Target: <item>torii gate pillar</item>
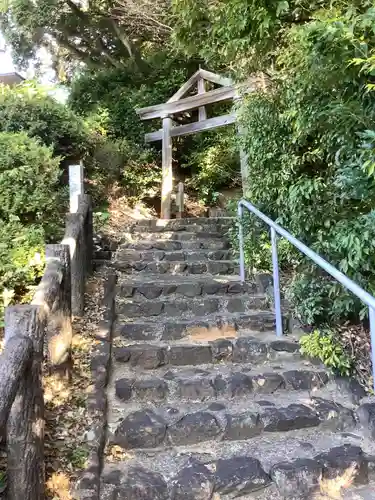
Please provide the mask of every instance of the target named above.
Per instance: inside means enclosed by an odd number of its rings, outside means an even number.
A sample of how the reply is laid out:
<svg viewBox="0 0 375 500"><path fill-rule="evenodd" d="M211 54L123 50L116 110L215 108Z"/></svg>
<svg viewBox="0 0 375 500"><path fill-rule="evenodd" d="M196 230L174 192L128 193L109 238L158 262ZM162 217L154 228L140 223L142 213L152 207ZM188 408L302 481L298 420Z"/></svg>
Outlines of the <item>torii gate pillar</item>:
<svg viewBox="0 0 375 500"><path fill-rule="evenodd" d="M172 159L172 138L171 134L172 124L172 118L167 115L162 117L162 128L163 132L162 137L162 178L161 201L161 213L160 215L162 219L171 219L171 197L173 186Z"/></svg>

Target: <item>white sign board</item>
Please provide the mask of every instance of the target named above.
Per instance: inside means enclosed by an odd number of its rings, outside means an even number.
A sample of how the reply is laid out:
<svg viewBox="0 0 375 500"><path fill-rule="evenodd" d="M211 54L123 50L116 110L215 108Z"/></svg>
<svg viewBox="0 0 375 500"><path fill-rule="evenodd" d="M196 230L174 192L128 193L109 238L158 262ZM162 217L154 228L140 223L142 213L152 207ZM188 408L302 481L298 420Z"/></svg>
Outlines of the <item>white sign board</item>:
<svg viewBox="0 0 375 500"><path fill-rule="evenodd" d="M69 166L69 180L70 202L70 213L76 213L78 210L78 196L84 194L83 175L83 165L82 164L78 165L73 165Z"/></svg>

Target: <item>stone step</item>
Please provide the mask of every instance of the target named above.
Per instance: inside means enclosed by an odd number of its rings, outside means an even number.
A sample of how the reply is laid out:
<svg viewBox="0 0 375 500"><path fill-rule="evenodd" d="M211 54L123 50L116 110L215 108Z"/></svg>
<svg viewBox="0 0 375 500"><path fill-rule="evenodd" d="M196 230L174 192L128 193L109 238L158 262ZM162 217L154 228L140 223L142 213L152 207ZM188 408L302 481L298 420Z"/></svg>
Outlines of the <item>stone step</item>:
<svg viewBox="0 0 375 500"><path fill-rule="evenodd" d="M211 368L198 368L193 366L176 369L163 368L156 370L140 372L139 367L150 361L150 356L147 360L144 354L134 349L130 351L129 364L126 371L121 363L124 359L124 354L129 354L124 348L117 348L115 352L115 358L121 362L113 368L113 376L115 380L115 395L122 402L133 401L155 403L162 401L169 401L172 406L178 401L192 402L222 399L229 400L252 396L267 395L288 391L314 391L327 384L329 378L327 373L312 366L308 367L296 362L284 363L283 368L275 363L257 367L250 365L232 366L232 370L222 365ZM179 352L170 351L172 364L180 364ZM207 362L203 355L205 351L198 351L201 355L201 361Z"/></svg>
<svg viewBox="0 0 375 500"><path fill-rule="evenodd" d="M123 261L117 260L112 263L112 266L124 273L137 273L176 274L192 274L194 275L207 273L212 275L235 274L239 275L239 266L236 261L227 261L223 260L219 261L203 261L189 262L171 261L147 262L142 260L138 261Z"/></svg>
<svg viewBox="0 0 375 500"><path fill-rule="evenodd" d="M175 241L183 241L187 242L203 240L225 240L224 236L222 232L205 232L169 231L164 231L162 232L126 232L122 234L121 244L142 241L170 240Z"/></svg>
<svg viewBox="0 0 375 500"><path fill-rule="evenodd" d="M297 391L290 394L279 393L272 395L253 397L210 402L186 403L178 399L174 405L169 404L165 405L158 403L157 407L150 402L146 405L129 401L121 411L121 415L110 429L114 431L110 441L126 450L133 449L145 449L188 446L207 441L237 441L250 440L256 436L307 429L314 427L328 428L332 431L354 431L356 424L353 410L337 403L319 397L311 396L307 393Z"/></svg>
<svg viewBox="0 0 375 500"><path fill-rule="evenodd" d="M132 298L128 299L117 299L116 306L116 312L123 319L128 318L151 317L167 318L175 317L184 318L193 317L201 317L217 312L221 314L242 313L254 310L267 310L268 298L263 294L248 294L244 295L213 297L186 298L164 297L158 300L157 299L136 301Z"/></svg>
<svg viewBox="0 0 375 500"><path fill-rule="evenodd" d="M237 219L233 217L209 217L198 217L196 218L185 218L168 220L162 219L145 219L139 220L134 223L134 226L141 227L145 227L149 229L154 228L162 228L170 230L178 230L180 227L200 225L209 226L214 224L223 227L230 227Z"/></svg>
<svg viewBox="0 0 375 500"><path fill-rule="evenodd" d="M192 250L188 251L184 250L169 251L159 250L149 250L141 251L133 249L119 249L115 255L115 261L143 261L147 262L156 261L188 261L192 262L199 261L219 261L223 260L225 261L233 259L233 253L228 250L202 250L196 251Z"/></svg>
<svg viewBox="0 0 375 500"><path fill-rule="evenodd" d="M245 293L253 293L257 291L257 286L251 282L246 282L242 284L238 276L230 275L204 276L204 278L198 275L184 276L147 275L141 277L134 275L120 278L117 290L118 297L130 298L131 297L135 300L155 299L159 297L170 297L177 298L186 297L190 298L197 297L208 297L214 295L222 295L235 296Z"/></svg>
<svg viewBox="0 0 375 500"><path fill-rule="evenodd" d="M215 223L207 224L196 224L182 225L175 225L171 224L166 226L160 226L154 225L149 227L145 226L134 225L129 228L131 233L154 233L173 232L208 233L219 233L223 236L229 230L232 225L230 224L219 224Z"/></svg>
<svg viewBox="0 0 375 500"><path fill-rule="evenodd" d="M219 238L213 239L199 239L201 240L194 239L191 241L181 241L170 239L158 239L154 240L151 239L147 240L139 240L122 243L119 248L122 249L133 249L137 251L157 250L164 251L193 250L198 250L205 249L213 251L218 250L226 250L230 248L230 244L229 241Z"/></svg>
<svg viewBox="0 0 375 500"><path fill-rule="evenodd" d="M353 436L311 428L295 431L286 435L274 433L270 439L264 435L256 436L251 440L234 442L228 441L208 442L186 447L184 453L179 453L174 450L148 451L133 451L124 460L107 464L103 470L101 486L101 500L113 498L140 498L140 492L149 492L144 498L158 500L206 500L238 498L245 500L310 500L322 498L334 498L372 500L375 487L374 482L372 448L370 444L360 442ZM324 496L324 491L331 491L331 495ZM348 475L347 482L341 479Z"/></svg>
<svg viewBox="0 0 375 500"><path fill-rule="evenodd" d="M236 331L244 329L256 332L261 331L274 331L275 327L275 317L273 313L268 311L256 311L246 314L230 314L223 316L217 315L208 315L203 319L177 320L179 319L159 321L157 317L144 320L133 321L129 319L124 322L119 317L115 324L115 334L122 336L129 340L143 341L144 340L162 340L166 341L175 340L186 338L205 338L212 335L224 337L233 336Z"/></svg>
<svg viewBox="0 0 375 500"><path fill-rule="evenodd" d="M165 343L158 341L134 341L120 337L115 339L113 353L118 361L129 362L132 367L138 366L144 369L152 369L162 367L166 365L174 365L179 366L218 363L222 366L222 362L230 363L249 363L256 365L275 360L286 359L300 359L298 338L301 334L285 335L281 338L276 337L274 332L246 330L237 333L234 329L218 330L204 330L195 332L187 339L172 341Z"/></svg>

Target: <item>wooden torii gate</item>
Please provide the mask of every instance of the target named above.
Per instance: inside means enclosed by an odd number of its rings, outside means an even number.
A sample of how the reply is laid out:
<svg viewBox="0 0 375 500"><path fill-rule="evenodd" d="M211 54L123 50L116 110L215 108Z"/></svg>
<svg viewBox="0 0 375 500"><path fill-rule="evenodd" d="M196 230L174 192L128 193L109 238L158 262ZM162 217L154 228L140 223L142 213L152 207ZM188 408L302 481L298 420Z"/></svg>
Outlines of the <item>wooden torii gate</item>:
<svg viewBox="0 0 375 500"><path fill-rule="evenodd" d="M162 140L162 184L161 219L171 219L171 197L173 186L172 163L172 138L184 135L189 135L235 123L236 119L236 114L228 114L208 119L205 106L210 104L238 99L240 87L234 86L232 80L214 73L205 70L199 69L166 103L137 109L137 113L142 120L148 120L158 118L162 118L162 129L145 135L145 142L152 142ZM172 116L187 111L199 109L199 121L179 126L173 126ZM243 183L245 186L247 160L244 152L240 149L241 169ZM206 91L206 81L221 86L213 90ZM197 89L197 95L184 97L195 85ZM256 86L248 83L243 88L247 92L255 90Z"/></svg>

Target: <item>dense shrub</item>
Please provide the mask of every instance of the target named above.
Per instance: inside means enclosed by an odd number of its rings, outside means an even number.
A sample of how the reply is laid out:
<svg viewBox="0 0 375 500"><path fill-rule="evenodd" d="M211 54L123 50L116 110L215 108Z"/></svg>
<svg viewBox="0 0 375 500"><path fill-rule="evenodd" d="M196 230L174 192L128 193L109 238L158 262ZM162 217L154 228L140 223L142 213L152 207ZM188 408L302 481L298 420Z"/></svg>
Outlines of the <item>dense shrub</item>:
<svg viewBox="0 0 375 500"><path fill-rule="evenodd" d="M23 133L1 132L0 137L0 321L4 306L16 301L27 300L29 291L35 285L43 270L43 256L45 242L52 238L56 241L60 234L62 215L66 209L63 203L64 197L59 186L60 168L59 170L60 159L53 157L52 149L42 145L36 140Z"/></svg>
<svg viewBox="0 0 375 500"><path fill-rule="evenodd" d="M325 329L326 330L316 330L310 334L305 335L300 339L301 353L309 357L318 359L324 363L335 375L348 376L353 375L354 363L354 358L346 353L341 344L337 336L333 331Z"/></svg>
<svg viewBox="0 0 375 500"><path fill-rule="evenodd" d="M375 160L374 147L375 95L368 91L369 76L353 63L359 55L375 49L374 9L361 14L328 15L292 29L285 35L285 46L278 51L278 69L273 88L266 93L248 97L241 111L241 121L245 131L244 146L249 156L249 186L247 196L255 204L371 293L375 293L375 211L375 185L372 166ZM325 276L305 259L299 258L297 270L290 292L299 316L307 323L353 319L366 314L366 308L334 281ZM270 241L261 228L260 236L247 247L248 264L252 266L257 263L265 264L263 241ZM295 266L295 252L284 255L284 266Z"/></svg>
<svg viewBox="0 0 375 500"><path fill-rule="evenodd" d="M26 226L21 223L18 218L13 216L6 222L0 219L0 324L1 326L4 307L12 303L26 300L29 298L28 294L41 276L44 268L44 263L43 259L45 234L42 226L33 224Z"/></svg>
<svg viewBox="0 0 375 500"><path fill-rule="evenodd" d="M89 179L89 184L88 188L97 205L105 205L109 195L114 188L119 188L121 193L126 195L130 205L146 198L151 197L160 191L161 179L161 169L158 160L158 155L154 150L140 146L130 140L124 139L99 138L91 154L86 160L85 165L86 173Z"/></svg>
<svg viewBox="0 0 375 500"><path fill-rule="evenodd" d="M150 56L150 65L146 75L132 66L119 69L82 73L73 81L69 101L71 108L83 116L87 116L94 112L98 112L105 116L105 126L109 136L120 138L124 137L139 144L144 144L144 132L151 130L152 125L148 122L142 122L136 113L136 108L165 102L188 78L195 65L173 58L167 53L157 53Z"/></svg>
<svg viewBox="0 0 375 500"><path fill-rule="evenodd" d="M212 132L198 135L194 137L189 149L185 154L183 165L184 168L189 170L190 175L186 183L188 187L196 192L199 200L208 205L213 204L217 201L220 189L239 186L241 182L239 149L234 132L231 128L227 128Z"/></svg>
<svg viewBox="0 0 375 500"><path fill-rule="evenodd" d="M90 146L90 134L85 122L66 106L56 101L53 97L49 96L45 89L31 83L26 83L15 87L0 86L0 131L7 132L26 132L29 136L37 138L45 145L52 146L54 154L70 161L80 160Z"/></svg>
<svg viewBox="0 0 375 500"><path fill-rule="evenodd" d="M56 215L58 208L57 202L59 193L58 188L59 174L59 158L53 158L51 149L41 145L36 140L29 137L24 133L15 133L2 132L0 136L0 219L6 222L17 216L21 223L36 223L43 222L47 223L52 214Z"/></svg>

